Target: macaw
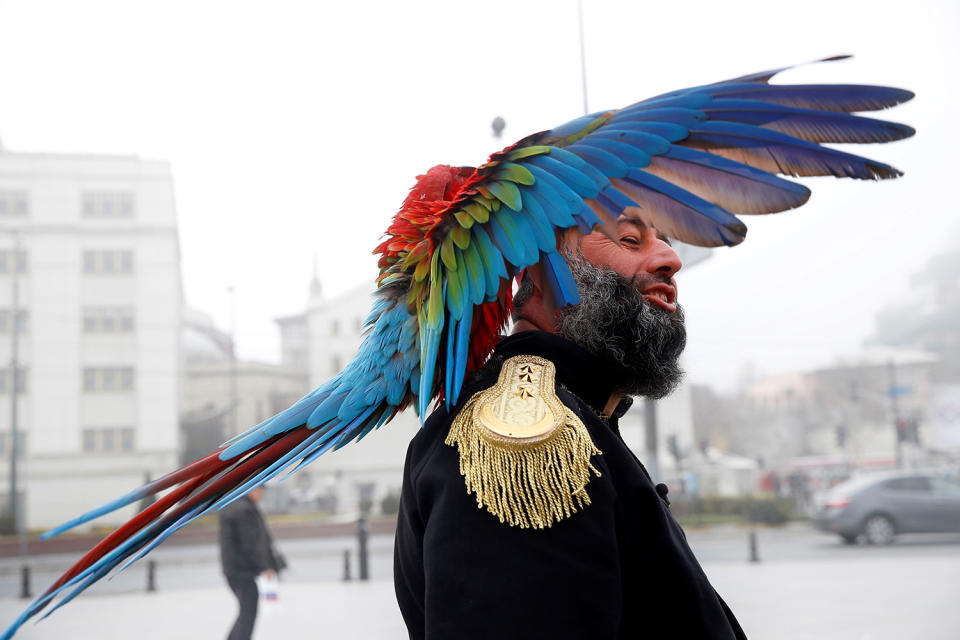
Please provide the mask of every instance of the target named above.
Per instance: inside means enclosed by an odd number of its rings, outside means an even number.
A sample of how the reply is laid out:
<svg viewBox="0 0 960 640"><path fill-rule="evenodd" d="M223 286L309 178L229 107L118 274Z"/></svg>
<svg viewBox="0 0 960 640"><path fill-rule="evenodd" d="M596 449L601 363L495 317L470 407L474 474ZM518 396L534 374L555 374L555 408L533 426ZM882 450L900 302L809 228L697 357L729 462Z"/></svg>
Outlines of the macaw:
<svg viewBox="0 0 960 640"><path fill-rule="evenodd" d="M556 307L578 304L579 292L558 248L558 234L573 227L586 234L598 229L614 239L615 219L627 209L670 238L702 247L733 246L743 241L747 228L737 215L769 214L797 207L808 201L809 188L778 175L888 179L902 175L895 167L822 145L826 143L874 143L903 139L915 134L911 126L850 114L882 109L911 100L912 92L889 87L852 85L776 85L769 82L782 68L663 94L622 108L584 115L553 129L530 135L496 153L478 168L438 165L419 176L376 249L380 264L372 309L364 324L365 337L355 357L340 373L279 413L233 438L213 453L43 534L48 538L163 490L171 490L93 547L32 603L0 637L8 640L24 622L58 600L46 616L116 568L126 568L196 517L215 511L281 473L291 474L326 452L357 441L411 405L423 419L431 403L457 404L465 377L482 366L496 344L512 307L512 280L525 270L536 272Z"/></svg>

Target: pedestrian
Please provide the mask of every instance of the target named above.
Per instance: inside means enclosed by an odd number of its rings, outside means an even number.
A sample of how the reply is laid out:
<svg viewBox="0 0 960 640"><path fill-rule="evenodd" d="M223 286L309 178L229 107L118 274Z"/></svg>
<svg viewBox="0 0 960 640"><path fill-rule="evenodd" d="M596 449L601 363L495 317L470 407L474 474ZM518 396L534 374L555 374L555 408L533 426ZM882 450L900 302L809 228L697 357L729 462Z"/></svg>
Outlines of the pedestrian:
<svg viewBox="0 0 960 640"><path fill-rule="evenodd" d="M237 598L239 609L237 617L226 640L250 640L257 614L259 595L256 579L261 575L267 579L276 579L279 571L285 568L285 560L276 550L268 526L258 506L264 495L264 489L261 485L226 507L220 513L220 530L219 535L222 569L231 590Z"/></svg>

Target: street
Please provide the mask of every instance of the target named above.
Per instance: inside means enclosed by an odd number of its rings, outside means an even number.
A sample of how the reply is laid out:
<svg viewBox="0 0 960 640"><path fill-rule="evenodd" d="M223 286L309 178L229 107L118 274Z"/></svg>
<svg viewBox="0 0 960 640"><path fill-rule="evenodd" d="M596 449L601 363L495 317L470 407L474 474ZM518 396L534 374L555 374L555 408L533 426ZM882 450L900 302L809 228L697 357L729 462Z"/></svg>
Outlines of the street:
<svg viewBox="0 0 960 640"><path fill-rule="evenodd" d="M690 541L712 582L737 615L749 637L794 640L891 640L895 639L953 640L960 635L960 535L906 536L890 547L844 546L838 538L813 531L806 525L757 530L759 563L749 563L747 530L735 526L688 531ZM113 580L101 584L36 626L30 624L16 637L26 639L70 640L128 638L133 628L139 640L178 638L215 638L226 634L236 606L220 575L214 545L162 549L154 553L158 592L145 593L145 563L140 563ZM371 582L356 582L356 556L352 557L353 582L343 583L343 549L355 549L355 540L347 537L281 541L279 545L288 558L292 570L284 577L278 610L261 615L256 636L264 640L285 637L313 628L328 636L377 639L405 637L391 582L391 535L371 537ZM18 573L15 558L0 562L0 621L7 623L19 613L25 602L16 598ZM36 559L35 590L50 582L71 558L54 556Z"/></svg>

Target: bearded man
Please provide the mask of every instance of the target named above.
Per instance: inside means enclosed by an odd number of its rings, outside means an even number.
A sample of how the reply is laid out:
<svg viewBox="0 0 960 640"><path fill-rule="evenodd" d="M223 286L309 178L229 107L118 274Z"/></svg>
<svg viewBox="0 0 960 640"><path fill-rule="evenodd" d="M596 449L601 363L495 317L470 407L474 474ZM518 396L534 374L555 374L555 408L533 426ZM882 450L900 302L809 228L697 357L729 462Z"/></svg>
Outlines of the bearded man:
<svg viewBox="0 0 960 640"><path fill-rule="evenodd" d="M395 581L400 607L412 638L713 638L726 640L745 637L736 619L708 581L669 510L665 485L656 485L619 434L618 420L630 407L632 394L658 399L669 393L683 376L677 362L686 342L674 278L682 263L663 235L626 213L617 220L617 243L599 231L583 236L573 230L562 237L563 248L582 299L577 306L555 310L536 275L526 275L514 299L514 332L501 341L489 363L468 383L457 407L437 410L413 440L407 454L395 552Z"/></svg>

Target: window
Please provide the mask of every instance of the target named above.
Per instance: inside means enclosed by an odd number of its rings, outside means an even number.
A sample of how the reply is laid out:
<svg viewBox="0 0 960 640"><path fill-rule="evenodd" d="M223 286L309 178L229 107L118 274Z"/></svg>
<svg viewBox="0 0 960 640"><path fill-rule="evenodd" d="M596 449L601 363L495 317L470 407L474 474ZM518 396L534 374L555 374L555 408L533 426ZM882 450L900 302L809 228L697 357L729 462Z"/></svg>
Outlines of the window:
<svg viewBox="0 0 960 640"><path fill-rule="evenodd" d="M132 218L134 214L134 198L132 193L126 192L84 192L81 199L81 207L83 218Z"/></svg>
<svg viewBox="0 0 960 640"><path fill-rule="evenodd" d="M4 309L0 307L0 333L8 334L12 328L12 310L8 308ZM21 334L26 332L28 327L29 312L25 309L19 309L17 315L17 329Z"/></svg>
<svg viewBox="0 0 960 640"><path fill-rule="evenodd" d="M29 202L27 192L22 190L0 190L0 217L20 217L28 215L29 211Z"/></svg>
<svg viewBox="0 0 960 640"><path fill-rule="evenodd" d="M134 272L134 259L132 250L88 250L83 252L83 272L88 275L128 275Z"/></svg>
<svg viewBox="0 0 960 640"><path fill-rule="evenodd" d="M930 492L930 483L928 478L922 477L904 477L889 480L883 485L887 489L897 491Z"/></svg>
<svg viewBox="0 0 960 640"><path fill-rule="evenodd" d="M5 395L10 393L10 389L13 383L10 366L8 365L0 369L0 395ZM20 394L26 393L28 376L26 367L19 367L17 370L17 393Z"/></svg>
<svg viewBox="0 0 960 640"><path fill-rule="evenodd" d="M26 251L22 249L17 250L7 249L0 249L0 274L12 274L15 269L17 274L26 274L28 261Z"/></svg>
<svg viewBox="0 0 960 640"><path fill-rule="evenodd" d="M338 319L333 319L331 322L330 336L338 336L340 332L340 324Z"/></svg>
<svg viewBox="0 0 960 640"><path fill-rule="evenodd" d="M84 392L126 392L133 391L135 387L135 376L133 367L87 367L83 369L82 383Z"/></svg>
<svg viewBox="0 0 960 640"><path fill-rule="evenodd" d="M131 333L134 329L134 310L132 306L102 307L89 306L83 308L83 321L82 325L84 333L103 333L107 334L124 333ZM0 322L0 331L4 330Z"/></svg>
<svg viewBox="0 0 960 640"><path fill-rule="evenodd" d="M118 453L134 451L134 429L127 427L117 428L84 428L81 435L82 450L86 453Z"/></svg>
<svg viewBox="0 0 960 640"><path fill-rule="evenodd" d="M956 482L957 481L941 478L931 478L931 483L935 494L947 496L960 497L960 483Z"/></svg>

